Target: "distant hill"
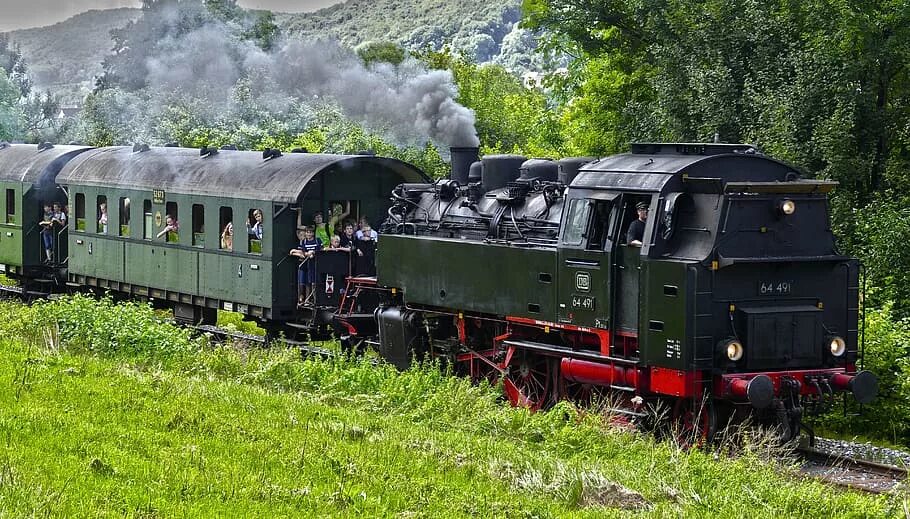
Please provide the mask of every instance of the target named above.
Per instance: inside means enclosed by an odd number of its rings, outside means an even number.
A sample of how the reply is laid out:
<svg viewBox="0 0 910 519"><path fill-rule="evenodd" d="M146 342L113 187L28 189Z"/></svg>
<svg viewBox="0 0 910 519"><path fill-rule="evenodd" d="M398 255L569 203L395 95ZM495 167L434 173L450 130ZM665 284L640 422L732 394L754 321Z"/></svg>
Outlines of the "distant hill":
<svg viewBox="0 0 910 519"><path fill-rule="evenodd" d="M20 45L36 85L40 88L49 88L65 97L65 102L81 99L80 89L91 89L93 78L102 72L101 62L111 49L110 30L122 27L141 13L139 9L122 8L106 10L91 10L50 26L9 32L12 41Z"/></svg>
<svg viewBox="0 0 910 519"><path fill-rule="evenodd" d="M292 38L334 38L351 47L370 41L393 41L410 49L439 48L446 44L480 62L494 61L516 71L533 68L535 42L531 35L517 28L522 0L349 0L315 12L294 14L276 12L276 19L286 36ZM101 62L111 49L110 30L123 26L141 14L139 9L122 8L107 10L91 10L51 26L10 32L11 39L20 45L38 88L48 88L63 96L65 104L78 103L93 86L93 79L102 72Z"/></svg>
<svg viewBox="0 0 910 519"><path fill-rule="evenodd" d="M513 52L517 31L515 27L521 16L520 0L350 0L312 13L278 15L279 23L288 35L300 37L334 37L350 47L369 41L392 41L410 48L439 48L448 42L456 50L465 52L479 62L498 60L505 47L505 52Z"/></svg>

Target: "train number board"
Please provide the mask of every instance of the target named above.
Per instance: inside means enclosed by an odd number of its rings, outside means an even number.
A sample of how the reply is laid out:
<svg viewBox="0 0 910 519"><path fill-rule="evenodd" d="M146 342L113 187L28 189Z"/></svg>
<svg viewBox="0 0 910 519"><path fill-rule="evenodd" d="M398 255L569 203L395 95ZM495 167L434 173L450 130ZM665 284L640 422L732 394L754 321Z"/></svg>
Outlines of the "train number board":
<svg viewBox="0 0 910 519"><path fill-rule="evenodd" d="M165 201L165 191L160 189L154 189L152 192L153 203L158 204L163 204Z"/></svg>
<svg viewBox="0 0 910 519"><path fill-rule="evenodd" d="M763 281L759 283L758 291L759 295L790 295L793 289L793 285L792 281Z"/></svg>

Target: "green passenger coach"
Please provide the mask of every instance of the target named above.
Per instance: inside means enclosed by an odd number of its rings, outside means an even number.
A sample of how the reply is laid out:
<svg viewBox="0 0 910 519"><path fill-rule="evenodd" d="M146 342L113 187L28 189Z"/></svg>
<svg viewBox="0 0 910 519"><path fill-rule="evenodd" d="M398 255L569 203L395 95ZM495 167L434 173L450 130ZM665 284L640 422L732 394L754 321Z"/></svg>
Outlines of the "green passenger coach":
<svg viewBox="0 0 910 519"><path fill-rule="evenodd" d="M423 172L399 160L363 155L352 156L293 153L285 155L269 149L266 153L211 149L155 148L141 147L96 148L67 163L57 180L69 192L73 225L69 238L69 282L152 299L164 306L173 307L177 319L197 323L212 323L219 309L239 312L268 326L274 322L292 322L301 317L297 307L297 259L287 254L297 245L296 226L312 223L312 213L345 206L350 220L360 216L381 221L390 204L385 194L402 182L426 181ZM255 230L258 214L262 214L260 235Z"/></svg>

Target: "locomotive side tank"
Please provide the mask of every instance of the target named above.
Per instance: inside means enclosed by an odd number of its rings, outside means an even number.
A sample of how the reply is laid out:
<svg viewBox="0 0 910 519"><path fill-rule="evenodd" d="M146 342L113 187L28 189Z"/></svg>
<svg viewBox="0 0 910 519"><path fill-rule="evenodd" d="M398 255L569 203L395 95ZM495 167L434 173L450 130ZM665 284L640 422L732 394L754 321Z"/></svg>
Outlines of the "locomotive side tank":
<svg viewBox="0 0 910 519"><path fill-rule="evenodd" d="M827 195L836 183L804 179L794 167L761 154L753 146L716 144L635 144L630 152L581 165L570 184L514 177L503 188L485 191L482 184L399 187L391 225L378 250L378 284L396 288L394 301L378 311L381 351L402 366L413 353L446 355L472 377L503 378L506 394L514 403L540 409L559 398L586 397L605 388L619 392L622 411L639 416L648 402L666 401L679 419L707 437L718 424L749 415L779 426L783 437L797 435L804 412L822 409L836 392L850 392L861 404L873 400L878 386L873 374L858 371L859 262L837 252L829 219ZM648 209L640 244L630 242L629 229L642 213ZM389 338L409 336L407 352ZM532 169L550 170L537 162Z"/></svg>

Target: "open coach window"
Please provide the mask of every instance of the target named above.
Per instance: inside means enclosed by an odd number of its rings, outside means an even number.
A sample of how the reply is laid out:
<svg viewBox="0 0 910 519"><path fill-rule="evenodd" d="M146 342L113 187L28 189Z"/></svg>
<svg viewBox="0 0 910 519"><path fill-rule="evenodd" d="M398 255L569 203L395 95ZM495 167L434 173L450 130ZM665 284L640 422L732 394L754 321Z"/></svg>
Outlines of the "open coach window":
<svg viewBox="0 0 910 519"><path fill-rule="evenodd" d="M86 231L85 210L85 196L82 192L75 195L75 231Z"/></svg>
<svg viewBox="0 0 910 519"><path fill-rule="evenodd" d="M233 251L233 227L232 208L221 206L219 212L219 229L221 230L220 239L220 244L219 248L222 250Z"/></svg>
<svg viewBox="0 0 910 519"><path fill-rule="evenodd" d="M192 245L195 247L205 247L204 221L204 206L200 204L194 204L192 207Z"/></svg>
<svg viewBox="0 0 910 519"><path fill-rule="evenodd" d="M16 203L15 190L13 189L6 189L6 224L15 224Z"/></svg>
<svg viewBox="0 0 910 519"><path fill-rule="evenodd" d="M166 202L166 211L164 225L166 232L166 241L170 243L179 243L179 221L178 206L176 202Z"/></svg>
<svg viewBox="0 0 910 519"><path fill-rule="evenodd" d="M143 205L143 239L147 240L151 240L153 236L153 229L154 221L152 211L152 204L150 200L144 200Z"/></svg>
<svg viewBox="0 0 910 519"><path fill-rule="evenodd" d="M107 196L101 195L96 197L96 227L95 232L102 234L107 234L108 230L108 211Z"/></svg>
<svg viewBox="0 0 910 519"><path fill-rule="evenodd" d="M262 254L262 243L264 231L264 215L261 209L256 208L249 211L247 227L249 242L249 253Z"/></svg>
<svg viewBox="0 0 910 519"><path fill-rule="evenodd" d="M126 197L121 197L119 200L119 236L126 237L130 236L130 199Z"/></svg>

